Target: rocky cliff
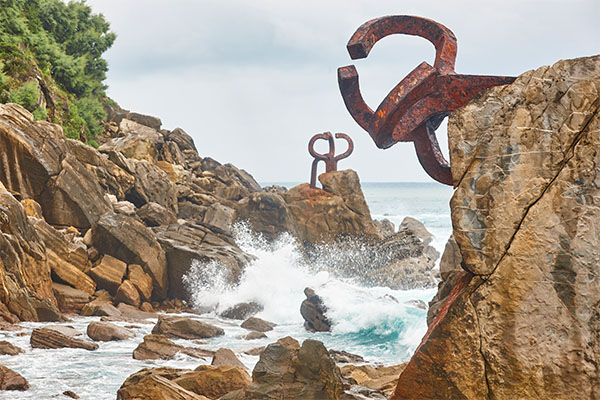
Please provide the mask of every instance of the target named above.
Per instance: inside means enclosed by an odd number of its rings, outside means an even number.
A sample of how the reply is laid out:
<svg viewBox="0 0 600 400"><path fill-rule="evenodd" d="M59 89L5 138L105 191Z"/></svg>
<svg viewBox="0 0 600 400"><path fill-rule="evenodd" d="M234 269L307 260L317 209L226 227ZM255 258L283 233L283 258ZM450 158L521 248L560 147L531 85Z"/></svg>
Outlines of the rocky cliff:
<svg viewBox="0 0 600 400"><path fill-rule="evenodd" d="M441 288L436 313L424 339L400 378L393 399L527 399L532 398L565 399L600 399L600 231L600 115L600 56L564 61L524 73L512 85L490 89L450 116L448 128L452 170L456 191L451 202L453 234L462 259L460 272L448 267L445 279L454 286ZM447 257L460 262L461 257Z"/></svg>

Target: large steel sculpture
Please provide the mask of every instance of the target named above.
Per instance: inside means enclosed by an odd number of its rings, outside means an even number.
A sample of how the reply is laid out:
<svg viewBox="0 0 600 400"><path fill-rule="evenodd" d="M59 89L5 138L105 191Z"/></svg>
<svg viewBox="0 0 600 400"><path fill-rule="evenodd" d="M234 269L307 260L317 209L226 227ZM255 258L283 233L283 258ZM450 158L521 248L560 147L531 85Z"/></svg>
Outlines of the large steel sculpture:
<svg viewBox="0 0 600 400"><path fill-rule="evenodd" d="M432 20L413 16L387 16L368 21L357 29L346 46L352 59L366 58L375 43L384 37L394 34L404 34L420 36L432 42L436 50L436 57L433 67L424 61L405 77L386 97L375 112L364 102L359 88L358 73L353 65L338 68L338 82L346 107L356 122L370 134L378 148L386 149L399 141L414 143L418 158L425 171L435 180L448 185L453 185L450 167L440 150L435 133L443 119L452 111L464 105L484 89L513 82L515 77L468 75L455 74L454 68L457 49L456 37L448 28Z"/></svg>
<svg viewBox="0 0 600 400"><path fill-rule="evenodd" d="M348 144L348 149L343 153L337 156L335 154L335 141L331 132L326 132L314 135L310 140L308 146L309 153L315 158L312 164L310 185L311 189L316 187L316 178L317 168L319 161L325 161L326 172L337 171L337 162L349 156L353 151L354 147L352 139L347 134L341 133L336 133L334 138L342 138L346 140ZM317 153L314 148L314 144L319 139L323 139L329 141L329 151L324 154Z"/></svg>

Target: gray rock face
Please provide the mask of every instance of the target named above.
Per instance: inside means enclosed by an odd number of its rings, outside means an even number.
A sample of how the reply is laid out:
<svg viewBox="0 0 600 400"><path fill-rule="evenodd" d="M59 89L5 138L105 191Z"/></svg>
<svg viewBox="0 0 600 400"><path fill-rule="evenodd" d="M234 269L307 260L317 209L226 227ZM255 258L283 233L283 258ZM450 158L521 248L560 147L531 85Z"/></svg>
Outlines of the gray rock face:
<svg viewBox="0 0 600 400"><path fill-rule="evenodd" d="M600 170L600 111L600 56L563 61L525 73L510 85L490 89L450 116L448 128L452 173L457 188L451 202L454 235L466 269L430 328L430 332L401 376L393 399L442 397L470 399L557 398L572 399L597 397L600 380L597 367L600 356L599 320L600 280L598 272L600 212L597 205Z"/></svg>

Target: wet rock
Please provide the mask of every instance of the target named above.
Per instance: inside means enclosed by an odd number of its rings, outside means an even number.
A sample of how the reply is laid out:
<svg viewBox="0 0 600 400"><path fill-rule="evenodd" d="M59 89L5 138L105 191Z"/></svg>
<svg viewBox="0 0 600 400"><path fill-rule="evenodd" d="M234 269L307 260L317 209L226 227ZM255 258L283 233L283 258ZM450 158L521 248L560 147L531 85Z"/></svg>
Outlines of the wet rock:
<svg viewBox="0 0 600 400"><path fill-rule="evenodd" d="M24 351L24 350L19 347L14 345L7 341L3 340L1 341L0 342L0 354L3 355L17 355L25 352Z"/></svg>
<svg viewBox="0 0 600 400"><path fill-rule="evenodd" d="M156 318L157 314L155 313L142 311L130 305L123 303L119 303L117 308L120 313L120 317L131 320L142 320L152 318Z"/></svg>
<svg viewBox="0 0 600 400"><path fill-rule="evenodd" d="M213 355L213 352L197 348L187 348L177 344L168 339L166 336L158 334L145 335L143 342L139 344L137 348L133 350L133 358L138 360L157 359L172 359L178 352L197 358L209 357Z"/></svg>
<svg viewBox="0 0 600 400"><path fill-rule="evenodd" d="M344 376L350 376L358 385L366 387L370 389L376 390L381 392L388 396L393 392L396 386L398 378L405 368L407 363L393 366L382 366L376 367L369 365L364 365L358 366L352 365L342 366L341 371Z"/></svg>
<svg viewBox="0 0 600 400"><path fill-rule="evenodd" d="M4 391L13 390L23 391L28 390L30 386L27 380L22 376L18 373L4 366L0 366L0 390Z"/></svg>
<svg viewBox="0 0 600 400"><path fill-rule="evenodd" d="M160 245L165 249L169 276L169 297L183 299L188 299L187 289L182 280L183 276L188 273L194 259L201 264L207 264L212 263L219 268L223 268L223 274L231 283L238 282L242 269L250 257L240 250L231 237L216 234L206 227L187 222L183 224L164 226L153 228Z"/></svg>
<svg viewBox="0 0 600 400"><path fill-rule="evenodd" d="M255 317L250 317L244 321L241 325L241 327L252 331L265 332L273 330L273 328L277 326L277 324L263 320L259 318Z"/></svg>
<svg viewBox="0 0 600 400"><path fill-rule="evenodd" d="M152 231L135 219L127 216L112 214L108 214L101 217L97 223L92 227L92 236L94 245L100 252L111 255L128 263L141 265L145 272L152 277L154 290L153 294L159 299L165 298L167 291L167 281L166 258L165 254Z"/></svg>
<svg viewBox="0 0 600 400"><path fill-rule="evenodd" d="M264 308L262 305L255 302L246 302L242 303L239 303L227 309L221 313L221 317L231 319L243 320L256 314L264 310Z"/></svg>
<svg viewBox="0 0 600 400"><path fill-rule="evenodd" d="M62 393L63 395L74 399L78 399L80 398L75 392L68 390Z"/></svg>
<svg viewBox="0 0 600 400"><path fill-rule="evenodd" d="M30 342L31 346L35 348L52 349L68 347L71 348L80 348L88 350L96 350L99 346L95 343L70 337L55 329L47 328L35 328L31 335Z"/></svg>
<svg viewBox="0 0 600 400"><path fill-rule="evenodd" d="M251 382L251 378L244 368L227 366L220 366L218 367L201 365L192 372L186 372L173 381L187 390L207 397L210 399L218 399L222 396L230 392L246 388Z"/></svg>
<svg viewBox="0 0 600 400"><path fill-rule="evenodd" d="M247 223L254 231L259 233L269 240L275 240L282 234L286 232L296 235L297 231L293 216L281 194L266 192L256 192L241 200L237 203L236 208L238 219Z"/></svg>
<svg viewBox="0 0 600 400"><path fill-rule="evenodd" d="M427 310L428 306L427 305L423 300L417 299L415 300L409 300L403 303L423 310Z"/></svg>
<svg viewBox="0 0 600 400"><path fill-rule="evenodd" d="M261 347L257 347L246 350L242 353L249 355L256 356L258 356L264 351L265 347L266 346L259 346Z"/></svg>
<svg viewBox="0 0 600 400"><path fill-rule="evenodd" d="M108 322L94 321L89 324L87 328L87 334L92 340L97 341L111 341L126 340L135 337L134 333L128 329Z"/></svg>
<svg viewBox="0 0 600 400"><path fill-rule="evenodd" d="M211 324L185 317L171 316L163 316L161 315L151 333L159 334L163 334L169 337L188 339L199 339L208 338L224 335L224 330Z"/></svg>
<svg viewBox="0 0 600 400"><path fill-rule="evenodd" d="M256 331L252 331L246 335L242 337L245 340L254 340L264 338L268 337L267 336L265 333Z"/></svg>
<svg viewBox="0 0 600 400"><path fill-rule="evenodd" d="M117 400L137 400L141 399L150 400L208 400L205 396L198 395L185 389L172 381L187 371L164 367L166 368L147 369L143 369L129 376L122 385L117 393Z"/></svg>
<svg viewBox="0 0 600 400"><path fill-rule="evenodd" d="M359 355L354 354L344 351L333 350L329 350L329 353L336 363L340 364L359 363L364 363L365 361L363 357Z"/></svg>
<svg viewBox="0 0 600 400"><path fill-rule="evenodd" d="M342 378L339 370L321 342L308 339L300 346L296 340L286 337L266 347L252 373L253 383L245 389L243 399L270 399L277 398L315 400L329 400L338 399L342 392Z"/></svg>
<svg viewBox="0 0 600 400"><path fill-rule="evenodd" d="M80 314L83 316L104 316L117 317L121 315L121 312L109 302L105 300L97 299L91 302L87 303L82 309Z"/></svg>
<svg viewBox="0 0 600 400"><path fill-rule="evenodd" d="M108 254L105 254L98 265L91 269L89 273L100 289L105 289L114 295L121 284L127 269L127 264L124 262Z"/></svg>
<svg viewBox="0 0 600 400"><path fill-rule="evenodd" d="M301 303L300 312L305 321L304 325L305 329L311 332L328 332L331 328L331 322L325 316L327 309L322 300L311 288L305 288L304 292L307 298Z"/></svg>
<svg viewBox="0 0 600 400"><path fill-rule="evenodd" d="M217 367L221 366L238 367L242 369L246 369L245 365L240 361L232 350L225 348L219 348L215 353L210 364Z"/></svg>
<svg viewBox="0 0 600 400"><path fill-rule="evenodd" d="M468 271L461 275L429 328L429 332L401 376L393 399L438 397L471 399L550 398L589 398L597 396L598 373L589 360L597 360L600 353L598 330L600 296L597 261L600 257L598 225L600 217L595 200L600 194L598 187L599 106L600 56L563 61L522 74L512 85L491 88L449 116L448 130L451 166L456 188L451 203L453 234L463 259L462 267Z"/></svg>
<svg viewBox="0 0 600 400"><path fill-rule="evenodd" d="M390 236L394 234L395 232L395 227L393 223L387 219L382 219L384 220L374 220L374 223L379 234L382 238L385 238Z"/></svg>
<svg viewBox="0 0 600 400"><path fill-rule="evenodd" d="M136 212L138 216L149 227L172 224L177 222L175 215L161 205L157 203L153 202L149 202L139 208Z"/></svg>
<svg viewBox="0 0 600 400"><path fill-rule="evenodd" d="M80 313L83 308L90 300L90 296L86 293L80 290L64 285L52 282L52 286L53 292L57 300L59 309L63 312L68 313Z"/></svg>
<svg viewBox="0 0 600 400"><path fill-rule="evenodd" d="M125 303L131 305L138 308L141 302L139 293L137 289L130 280L125 280L119 287L115 296L115 302Z"/></svg>
<svg viewBox="0 0 600 400"><path fill-rule="evenodd" d="M203 224L216 232L228 235L231 233L231 226L233 223L236 215L235 210L221 204L215 203L208 207L204 215Z"/></svg>

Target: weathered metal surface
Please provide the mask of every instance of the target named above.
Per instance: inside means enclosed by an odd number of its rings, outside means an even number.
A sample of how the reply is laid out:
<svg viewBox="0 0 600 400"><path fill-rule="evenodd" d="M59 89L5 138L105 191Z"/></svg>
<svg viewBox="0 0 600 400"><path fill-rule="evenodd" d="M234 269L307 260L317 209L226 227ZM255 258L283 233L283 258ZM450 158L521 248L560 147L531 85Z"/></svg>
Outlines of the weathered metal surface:
<svg viewBox="0 0 600 400"><path fill-rule="evenodd" d="M337 164L340 160L348 157L353 152L354 146L352 139L347 134L341 133L336 133L335 138L341 138L346 140L348 144L348 149L343 153L335 157L335 144L334 136L329 132L326 132L314 135L310 140L308 146L309 153L315 158L312 163L310 185L311 189L316 187L316 178L317 168L319 161L325 161L326 172L337 171ZM314 143L319 139L323 139L329 141L329 151L324 154L317 153L314 149Z"/></svg>
<svg viewBox="0 0 600 400"><path fill-rule="evenodd" d="M338 82L346 107L356 122L370 134L377 147L385 149L400 141L413 141L420 162L427 173L436 180L449 185L453 184L449 163L444 159L435 135L435 130L450 112L464 105L484 89L513 82L515 78L502 76L462 75L454 72L457 49L456 37L448 28L432 20L413 16L387 16L371 20L360 26L348 42L347 49L352 59L366 58L375 43L384 37L394 34L404 34L420 36L430 41L436 48L436 57L433 67L424 61L407 75L386 97L375 112L366 104L360 92L358 73L353 65L338 68Z"/></svg>

